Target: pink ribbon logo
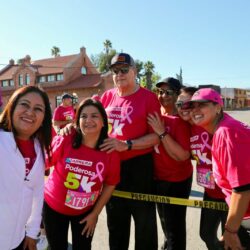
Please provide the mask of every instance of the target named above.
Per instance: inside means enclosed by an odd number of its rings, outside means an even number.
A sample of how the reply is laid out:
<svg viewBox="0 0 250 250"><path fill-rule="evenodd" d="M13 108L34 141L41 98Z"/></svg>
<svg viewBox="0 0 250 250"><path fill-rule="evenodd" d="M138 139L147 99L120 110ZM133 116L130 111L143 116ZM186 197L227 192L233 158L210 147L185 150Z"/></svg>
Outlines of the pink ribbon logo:
<svg viewBox="0 0 250 250"><path fill-rule="evenodd" d="M104 170L104 164L102 162L98 162L96 165L96 174L93 176L92 176L90 180L92 180L90 181L97 179L95 178L99 178L100 181L103 182L103 179L102 174Z"/></svg>
<svg viewBox="0 0 250 250"><path fill-rule="evenodd" d="M133 112L133 108L132 106L128 106L127 108L122 109L122 113L121 114L122 118L121 121L128 120L128 121L131 125L132 121L131 119L130 116Z"/></svg>
<svg viewBox="0 0 250 250"><path fill-rule="evenodd" d="M208 144L209 138L209 136L207 132L203 132L201 135L201 139L203 144L201 150L202 153L205 148L206 148L210 150L211 150L211 146Z"/></svg>

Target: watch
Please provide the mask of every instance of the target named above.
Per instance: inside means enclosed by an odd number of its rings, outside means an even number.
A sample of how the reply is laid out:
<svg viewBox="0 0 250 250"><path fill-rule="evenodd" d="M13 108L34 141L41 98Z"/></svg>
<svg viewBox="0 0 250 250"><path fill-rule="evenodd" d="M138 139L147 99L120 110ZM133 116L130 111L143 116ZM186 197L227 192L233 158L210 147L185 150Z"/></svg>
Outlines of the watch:
<svg viewBox="0 0 250 250"><path fill-rule="evenodd" d="M159 135L160 140L162 140L168 133L166 130L165 132Z"/></svg>
<svg viewBox="0 0 250 250"><path fill-rule="evenodd" d="M133 143L132 142L131 140L126 140L126 144L128 145L128 149L126 150L130 151L132 148Z"/></svg>

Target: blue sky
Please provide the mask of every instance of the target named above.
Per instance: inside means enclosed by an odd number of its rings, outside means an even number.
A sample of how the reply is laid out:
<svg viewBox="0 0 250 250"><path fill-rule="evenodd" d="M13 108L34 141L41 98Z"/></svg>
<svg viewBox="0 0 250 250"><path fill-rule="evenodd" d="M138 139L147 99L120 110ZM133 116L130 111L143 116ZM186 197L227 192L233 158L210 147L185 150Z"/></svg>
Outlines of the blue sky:
<svg viewBox="0 0 250 250"><path fill-rule="evenodd" d="M11 58L16 60L29 54L33 60L51 57L51 48L55 46L60 47L61 55L78 54L81 46L86 47L88 55L97 54L103 50L103 42L108 38L112 43L113 47L118 51L122 50L129 53L136 59L144 61L150 60L154 63L156 72L163 77L176 75L182 66L184 82L191 85L208 84L216 84L222 87L231 87L250 88L250 0L130 0L124 1L112 0L94 0L90 1L80 0L62 1L54 0L30 1L8 0L10 1L1 1L0 28L0 64L7 64Z"/></svg>

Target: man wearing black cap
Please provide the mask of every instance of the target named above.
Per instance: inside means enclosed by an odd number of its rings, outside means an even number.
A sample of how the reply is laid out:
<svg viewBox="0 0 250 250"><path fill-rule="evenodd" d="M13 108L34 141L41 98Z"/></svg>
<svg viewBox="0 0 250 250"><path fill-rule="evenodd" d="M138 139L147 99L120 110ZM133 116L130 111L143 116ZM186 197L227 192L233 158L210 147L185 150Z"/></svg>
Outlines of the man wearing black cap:
<svg viewBox="0 0 250 250"><path fill-rule="evenodd" d="M53 119L53 126L56 132L58 133L60 130L62 128L69 123L72 123L73 120L75 115L74 109L72 105L72 97L70 94L66 93L65 93L60 97L62 98L62 102L60 106L59 106L54 110Z"/></svg>
<svg viewBox="0 0 250 250"><path fill-rule="evenodd" d="M159 142L159 138L151 129L147 122L147 117L149 113L160 112L160 106L155 94L148 90L139 86L136 82L136 70L134 60L129 54L123 53L119 53L112 58L110 67L115 85L113 89L106 91L100 99L103 104L108 115L110 138L105 140L104 144L101 147L103 151L110 152L114 150L120 151L121 163L121 180L117 187L118 190L142 193L152 193L153 175L153 161L151 153L154 145ZM107 211L107 218L109 233L109 238L110 250L127 250L129 245L131 215L135 223L135 250L157 250L157 233L155 204L150 202L145 202L115 197L112 197L106 207Z"/></svg>

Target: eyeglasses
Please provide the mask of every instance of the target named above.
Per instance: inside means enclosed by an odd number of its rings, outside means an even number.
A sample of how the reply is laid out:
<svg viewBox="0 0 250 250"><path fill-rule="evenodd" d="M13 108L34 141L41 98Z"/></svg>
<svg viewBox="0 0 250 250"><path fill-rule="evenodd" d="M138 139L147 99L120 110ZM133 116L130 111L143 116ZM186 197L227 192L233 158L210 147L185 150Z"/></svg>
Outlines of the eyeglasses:
<svg viewBox="0 0 250 250"><path fill-rule="evenodd" d="M169 89L170 90L158 89L157 88L157 93L162 96L163 95L165 94L167 96L172 96L176 93L174 91Z"/></svg>
<svg viewBox="0 0 250 250"><path fill-rule="evenodd" d="M129 71L130 67L128 66L123 66L125 67L121 67L117 68L119 67L115 68L115 67L110 69L112 73L117 75L117 73L118 75L120 71L122 74L127 74Z"/></svg>
<svg viewBox="0 0 250 250"><path fill-rule="evenodd" d="M176 108L179 109L184 109L182 110L186 109L190 109L191 108L191 104L190 101L185 101L187 102L181 101L177 101L175 104Z"/></svg>

